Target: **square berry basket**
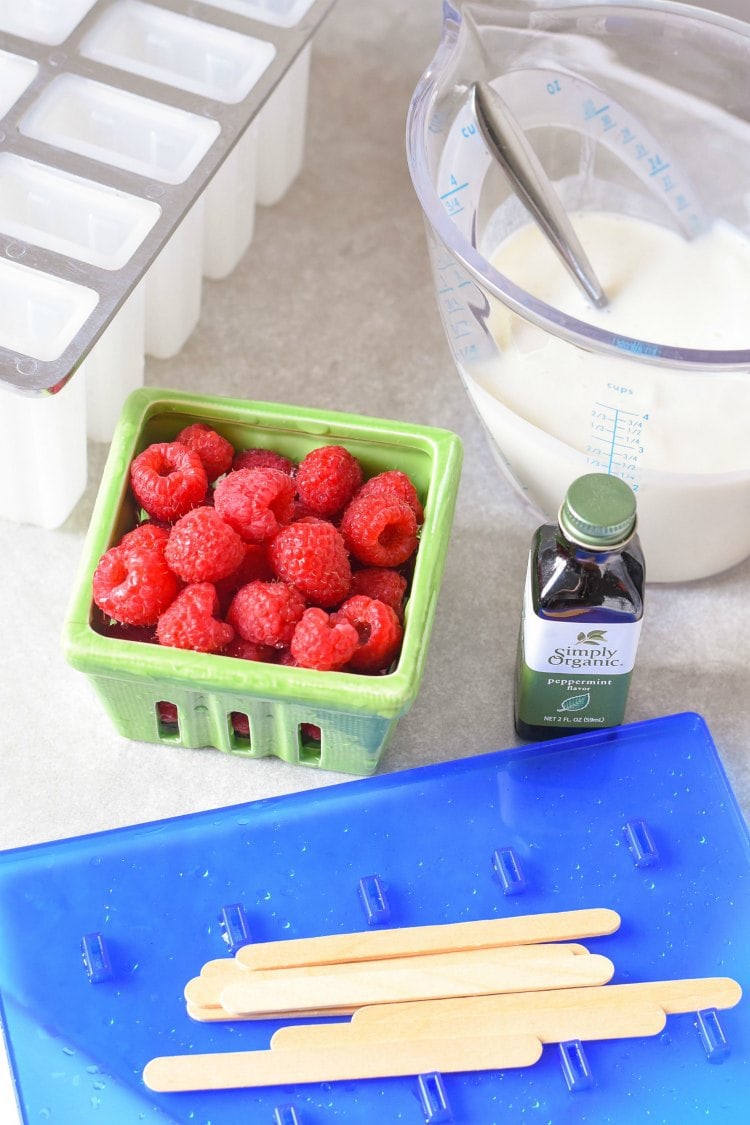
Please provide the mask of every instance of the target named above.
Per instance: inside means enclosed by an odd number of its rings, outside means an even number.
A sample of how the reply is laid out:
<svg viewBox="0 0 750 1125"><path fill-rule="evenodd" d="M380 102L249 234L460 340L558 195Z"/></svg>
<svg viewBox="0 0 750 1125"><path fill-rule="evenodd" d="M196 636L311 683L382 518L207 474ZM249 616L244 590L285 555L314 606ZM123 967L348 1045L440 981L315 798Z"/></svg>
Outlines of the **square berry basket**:
<svg viewBox="0 0 750 1125"><path fill-rule="evenodd" d="M193 748L210 747L251 758L274 755L293 763L362 776L375 772L400 718L412 705L419 689L449 541L461 469L461 439L447 430L315 409L197 395L155 388L140 388L126 401L110 448L63 631L64 652L70 664L87 675L117 730L132 740ZM148 444L173 440L181 429L197 421L209 424L239 449L259 447L273 450L297 462L318 445L342 444L359 460L366 478L388 469L398 469L410 476L426 512L405 603L403 644L397 661L387 673L375 676L343 672L326 672L177 649L109 635L92 600L92 577L101 555L137 523L137 507L129 488L129 464ZM319 729L319 738L310 735L310 727Z"/></svg>

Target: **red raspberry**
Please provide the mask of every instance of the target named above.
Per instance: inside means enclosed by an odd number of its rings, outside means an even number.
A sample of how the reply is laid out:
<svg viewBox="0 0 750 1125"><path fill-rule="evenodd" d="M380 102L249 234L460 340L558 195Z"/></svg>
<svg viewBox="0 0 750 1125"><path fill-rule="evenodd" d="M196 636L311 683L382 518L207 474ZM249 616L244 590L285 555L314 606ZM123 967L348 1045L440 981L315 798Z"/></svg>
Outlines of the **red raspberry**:
<svg viewBox="0 0 750 1125"><path fill-rule="evenodd" d="M261 448L253 448L238 452L234 458L232 466L233 470L249 468L274 468L291 476L294 471L294 465L292 461L277 452Z"/></svg>
<svg viewBox="0 0 750 1125"><path fill-rule="evenodd" d="M217 652L230 643L234 635L232 627L214 616L219 610L218 599L212 583L205 582L186 586L177 596L170 606L160 617L157 624L157 639L161 645L203 652Z"/></svg>
<svg viewBox="0 0 750 1125"><path fill-rule="evenodd" d="M306 610L294 631L291 644L291 653L299 666L323 671L338 670L349 662L359 643L358 631L346 620L336 621L321 608L311 608Z"/></svg>
<svg viewBox="0 0 750 1125"><path fill-rule="evenodd" d="M271 581L276 577L275 573L268 558L267 549L264 545L243 543L245 554L237 569L225 578L220 580L215 583L222 609L225 613L233 597L241 587L254 580Z"/></svg>
<svg viewBox="0 0 750 1125"><path fill-rule="evenodd" d="M138 626L153 625L176 597L179 589L178 580L166 563L163 550L149 545L140 546L131 544L110 548L100 559L93 576L92 588L94 602L105 614L123 624Z"/></svg>
<svg viewBox="0 0 750 1125"><path fill-rule="evenodd" d="M184 581L190 583L215 582L233 573L244 560L245 545L239 536L212 507L205 506L193 510L178 520L172 528L165 550L165 557L172 570Z"/></svg>
<svg viewBox="0 0 750 1125"><path fill-rule="evenodd" d="M401 621L403 618L403 606L407 585L407 578L393 568L375 567L368 567L354 572L352 576L351 595L364 595L385 603L392 607Z"/></svg>
<svg viewBox="0 0 750 1125"><path fill-rule="evenodd" d="M172 522L203 502L208 488L208 479L199 455L178 442L151 444L133 460L130 471L131 485L138 502L154 519Z"/></svg>
<svg viewBox="0 0 750 1125"><path fill-rule="evenodd" d="M179 723L178 713L178 709L176 705L167 701L161 701L157 703L158 715L160 722L166 726L172 726L177 727Z"/></svg>
<svg viewBox="0 0 750 1125"><path fill-rule="evenodd" d="M326 517L333 517L343 510L361 484L363 479L360 464L345 448L337 445L328 445L313 450L304 457L297 469L296 482L299 500L314 514Z"/></svg>
<svg viewBox="0 0 750 1125"><path fill-rule="evenodd" d="M240 712L231 712L230 716L233 732L237 735L244 738L250 738L250 725L248 716L244 713Z"/></svg>
<svg viewBox="0 0 750 1125"><path fill-rule="evenodd" d="M242 469L234 471L218 482L214 492L216 510L238 533L245 541L257 543L269 542L280 529L292 520L294 509L295 486L290 476L272 468L262 469Z"/></svg>
<svg viewBox="0 0 750 1125"><path fill-rule="evenodd" d="M184 428L177 436L176 440L198 454L206 472L208 481L212 482L225 473L231 468L234 456L234 449L230 442L211 427L203 423L195 423Z"/></svg>
<svg viewBox="0 0 750 1125"><path fill-rule="evenodd" d="M284 582L269 582L253 581L240 589L232 601L226 618L239 635L247 641L276 648L283 648L289 645L296 625L305 610L305 602L301 592Z"/></svg>
<svg viewBox="0 0 750 1125"><path fill-rule="evenodd" d="M311 517L304 517L280 531L274 539L269 549L269 556L278 576L297 587L312 604L327 607L338 605L348 593L351 581L351 569L342 537L332 523Z"/></svg>
<svg viewBox="0 0 750 1125"><path fill-rule="evenodd" d="M415 487L409 477L400 470L387 470L371 478L363 484L356 497L376 495L383 497L393 497L403 500L413 509L418 525L424 521L424 512Z"/></svg>
<svg viewBox="0 0 750 1125"><path fill-rule="evenodd" d="M402 628L394 610L383 602L363 595L358 595L348 599L331 619L337 622L347 621L356 629L358 636L358 645L347 666L353 671L374 673L386 670L398 654L403 636Z"/></svg>
<svg viewBox="0 0 750 1125"><path fill-rule="evenodd" d="M414 512L404 501L377 495L360 496L351 501L341 520L340 530L347 548L358 561L368 565L386 567L396 567L407 561L417 548L417 524Z"/></svg>
<svg viewBox="0 0 750 1125"><path fill-rule="evenodd" d="M120 541L119 546L129 549L133 548L152 547L163 552L169 537L170 528L146 521L125 534Z"/></svg>

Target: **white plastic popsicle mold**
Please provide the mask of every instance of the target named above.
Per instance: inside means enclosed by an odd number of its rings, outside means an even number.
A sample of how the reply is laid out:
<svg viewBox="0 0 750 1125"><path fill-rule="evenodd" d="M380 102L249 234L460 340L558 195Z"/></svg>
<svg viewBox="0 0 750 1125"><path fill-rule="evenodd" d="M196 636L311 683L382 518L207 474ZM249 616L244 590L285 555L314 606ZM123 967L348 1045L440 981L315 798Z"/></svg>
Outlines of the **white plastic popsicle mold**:
<svg viewBox="0 0 750 1125"><path fill-rule="evenodd" d="M0 1L0 519L58 528L73 510L87 484L86 439L109 441L126 395L143 382L145 355L167 358L178 353L200 320L203 277L222 280L232 272L252 242L256 204L270 206L281 200L301 169L304 153L310 57L313 35L336 0L48 0Z"/></svg>

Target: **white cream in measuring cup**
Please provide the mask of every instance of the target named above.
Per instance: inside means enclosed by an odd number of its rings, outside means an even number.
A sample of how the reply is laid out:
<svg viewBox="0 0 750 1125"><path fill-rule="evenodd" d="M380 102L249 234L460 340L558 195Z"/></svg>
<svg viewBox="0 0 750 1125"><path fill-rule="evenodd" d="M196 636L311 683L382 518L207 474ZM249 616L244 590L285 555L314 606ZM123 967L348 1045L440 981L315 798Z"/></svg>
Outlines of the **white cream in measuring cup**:
<svg viewBox="0 0 750 1125"><path fill-rule="evenodd" d="M747 528L738 528L738 544L730 537L707 542L705 560L699 547L682 564L674 558L672 537L664 534L665 522L693 525L699 540L706 506L721 524L743 519L737 500L744 480L745 508L750 504L750 443L738 417L750 418L750 374L684 372L595 353L574 347L492 301L487 326L499 349L494 358L463 371L467 387L511 474L531 484L532 500L552 511L564 479L581 471L606 471L622 477L638 492L643 486L649 501L641 510L641 532L650 576L656 580L679 580L717 571L716 554L724 554L728 566L744 556ZM721 221L691 240L646 220L605 213L572 214L571 220L609 297L609 307L599 311L588 305L535 223L520 228L499 245L490 260L495 268L535 297L587 323L640 340L678 347L718 350L746 348L750 334L750 239Z"/></svg>

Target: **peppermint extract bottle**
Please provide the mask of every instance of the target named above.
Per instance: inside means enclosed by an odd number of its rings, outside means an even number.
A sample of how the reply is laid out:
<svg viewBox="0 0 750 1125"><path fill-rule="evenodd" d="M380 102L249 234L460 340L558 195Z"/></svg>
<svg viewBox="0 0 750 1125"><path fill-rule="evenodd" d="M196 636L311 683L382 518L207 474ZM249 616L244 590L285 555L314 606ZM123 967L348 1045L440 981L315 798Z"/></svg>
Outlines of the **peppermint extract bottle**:
<svg viewBox="0 0 750 1125"><path fill-rule="evenodd" d="M523 739L541 740L620 724L623 720L642 622L645 573L644 559L636 531L636 499L633 491L622 479L606 474L594 473L581 476L568 488L556 524L542 525L534 534L528 563L518 650L515 692L515 727Z"/></svg>

